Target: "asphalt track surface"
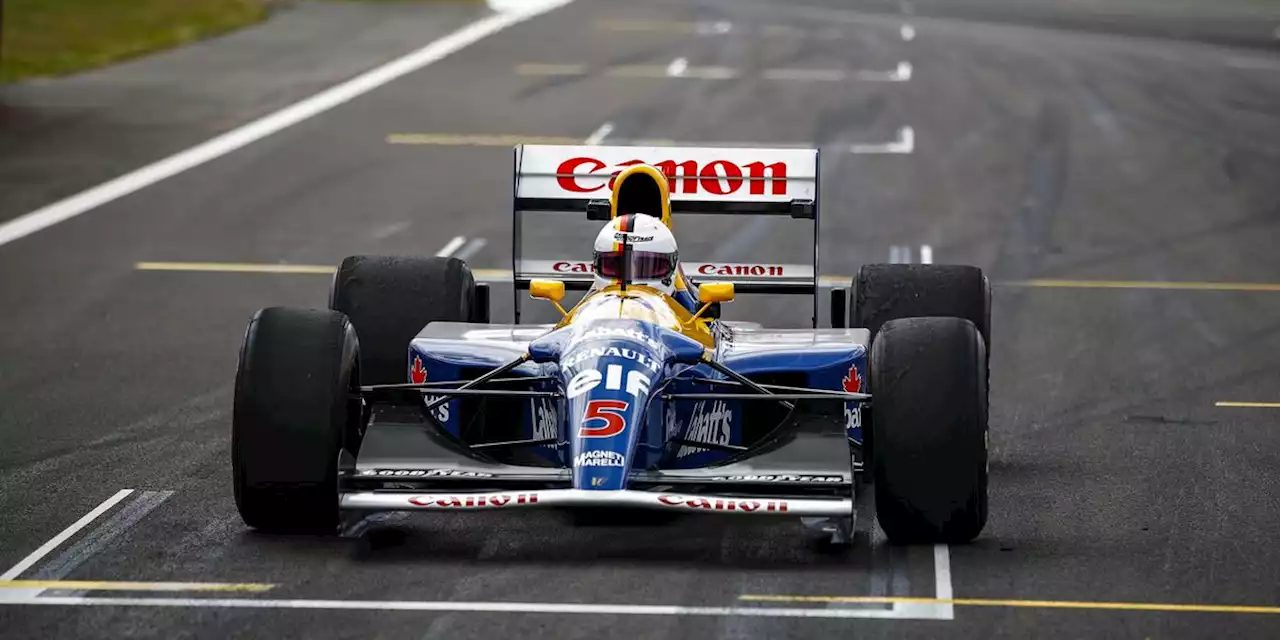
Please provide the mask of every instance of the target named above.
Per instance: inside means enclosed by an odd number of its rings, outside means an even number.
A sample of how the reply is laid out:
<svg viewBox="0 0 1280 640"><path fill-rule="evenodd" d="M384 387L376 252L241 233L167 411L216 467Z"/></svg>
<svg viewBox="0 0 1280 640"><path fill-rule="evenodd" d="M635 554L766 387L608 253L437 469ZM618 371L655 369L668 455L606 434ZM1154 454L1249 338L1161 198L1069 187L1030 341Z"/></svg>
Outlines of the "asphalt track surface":
<svg viewBox="0 0 1280 640"><path fill-rule="evenodd" d="M1143 38L789 3L581 1L506 30L329 112L0 249L0 426L0 568L12 566L122 489L134 489L17 577L30 580L233 583L242 591L143 591L93 582L26 585L65 605L30 605L34 592L0 585L0 614L5 637L635 637L674 638L893 637L1275 637L1280 634L1280 428L1280 407L1217 406L1222 402L1280 403L1280 286L1280 181L1280 58L1265 48L1233 49L1161 38ZM245 322L262 305L323 305L330 279L323 275L138 270L139 262L333 265L348 253L432 254L461 235L476 268L505 269L509 254L509 148L465 136L523 135L586 139L607 122L613 139L819 144L824 148L822 263L826 275L851 274L860 263L886 260L892 247L929 245L935 262L979 264L995 281L992 375L991 517L977 542L948 549L889 547L868 518L853 550L836 554L815 545L794 522L686 519L658 527L575 527L555 514L419 516L388 520L360 540L267 537L245 530L231 499L228 450L232 379ZM747 222L715 238L685 240L684 252L795 250L767 228ZM733 303L726 314L794 327L808 322L787 300ZM785 79L768 70L883 71L911 64L909 81ZM727 66L736 77L617 77L617 66L668 68L679 57L690 70ZM518 65L582 65L571 75L522 75ZM910 151L884 152L905 126L914 134ZM498 286L496 317L509 317L509 289ZM406 134L434 144L389 144L389 137Z"/></svg>

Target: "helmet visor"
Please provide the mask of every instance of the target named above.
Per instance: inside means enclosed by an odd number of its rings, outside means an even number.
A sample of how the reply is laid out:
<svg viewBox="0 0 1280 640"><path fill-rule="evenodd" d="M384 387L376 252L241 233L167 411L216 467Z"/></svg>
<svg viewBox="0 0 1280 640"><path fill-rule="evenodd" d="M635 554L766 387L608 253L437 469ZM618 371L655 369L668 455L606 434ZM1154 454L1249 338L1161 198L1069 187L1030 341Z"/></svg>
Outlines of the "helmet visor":
<svg viewBox="0 0 1280 640"><path fill-rule="evenodd" d="M661 280L670 276L675 270L675 257L671 254L637 251L613 251L596 253L595 270L597 275L607 278L621 278L626 277L633 281L638 280Z"/></svg>

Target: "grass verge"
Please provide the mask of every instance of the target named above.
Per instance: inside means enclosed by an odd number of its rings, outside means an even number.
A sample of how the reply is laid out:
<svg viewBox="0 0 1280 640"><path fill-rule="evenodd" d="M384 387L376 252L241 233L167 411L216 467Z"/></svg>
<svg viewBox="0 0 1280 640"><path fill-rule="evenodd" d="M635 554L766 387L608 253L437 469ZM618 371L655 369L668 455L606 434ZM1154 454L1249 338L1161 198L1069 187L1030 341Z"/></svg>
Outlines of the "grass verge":
<svg viewBox="0 0 1280 640"><path fill-rule="evenodd" d="M0 41L0 83L26 78L61 75L87 69L222 33L264 19L266 11L262 0L0 0L3 10L3 32Z"/></svg>

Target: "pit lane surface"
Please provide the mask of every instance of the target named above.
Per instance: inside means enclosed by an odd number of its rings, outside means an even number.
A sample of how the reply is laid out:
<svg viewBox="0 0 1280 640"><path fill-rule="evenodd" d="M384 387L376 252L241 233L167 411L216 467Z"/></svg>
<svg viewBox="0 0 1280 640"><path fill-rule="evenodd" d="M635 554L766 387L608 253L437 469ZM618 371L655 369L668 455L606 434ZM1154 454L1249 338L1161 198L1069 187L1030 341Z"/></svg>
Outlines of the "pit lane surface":
<svg viewBox="0 0 1280 640"><path fill-rule="evenodd" d="M1074 32L792 4L579 2L501 33L315 119L0 249L4 302L0 385L3 424L0 567L12 566L122 488L135 489L19 576L24 579L265 584L270 591L148 593L69 583L40 597L231 599L222 606L0 606L0 624L16 637L225 636L312 637L812 637L838 634L874 637L1273 637L1280 632L1280 563L1272 539L1280 523L1277 408L1214 406L1219 401L1278 402L1279 293L1228 285L1280 282L1276 255L1280 157L1280 61L1268 52ZM522 135L585 140L608 122L610 140L818 143L824 147L822 271L839 275L888 257L892 246L930 246L935 261L978 264L996 281L992 373L992 511L988 528L975 544L945 550L947 577L933 548L890 549L871 531L846 555L815 548L794 523L684 519L662 527L576 528L552 513L390 519L362 541L270 538L245 531L231 501L227 454L232 375L245 321L261 305L323 305L329 282L325 275L138 271L139 261L329 265L352 253L434 253L461 236L477 269L509 266L509 149L472 136ZM685 606L694 610L387 611L340 608L385 601ZM780 252L767 230L746 223L718 243L690 238L681 248L690 255L738 246ZM784 301L734 302L728 314L791 327L808 322ZM944 576L959 603L944 617L933 604L840 602L841 597L937 597ZM891 610L895 618L747 616L746 606L844 616ZM249 609L233 603L327 602L317 610ZM1174 611L1166 604L1257 605L1262 610ZM907 81L850 79L899 67L912 65ZM1096 604L1064 609L1062 603L1150 603L1154 611ZM914 135L910 151L892 146L906 126ZM1151 282L1214 283L1194 288L1152 288ZM497 319L510 312L506 290L498 288ZM30 597L9 586L0 598ZM666 73L681 58L685 74Z"/></svg>

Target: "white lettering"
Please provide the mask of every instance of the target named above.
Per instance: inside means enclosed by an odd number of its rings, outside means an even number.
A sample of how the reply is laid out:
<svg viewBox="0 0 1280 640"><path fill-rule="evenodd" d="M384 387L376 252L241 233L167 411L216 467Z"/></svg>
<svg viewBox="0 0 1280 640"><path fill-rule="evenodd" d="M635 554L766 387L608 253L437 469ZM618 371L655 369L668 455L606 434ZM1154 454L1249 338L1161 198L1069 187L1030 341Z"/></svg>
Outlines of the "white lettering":
<svg viewBox="0 0 1280 640"><path fill-rule="evenodd" d="M567 398L575 398L595 388L601 382L602 376L597 370L588 369L580 372L573 377L568 385Z"/></svg>
<svg viewBox="0 0 1280 640"><path fill-rule="evenodd" d="M721 445L729 445L732 427L733 413L723 401L714 401L709 412L706 407L707 401L699 401L695 405L690 417L689 423L684 432L683 439L687 441ZM685 445L679 449L676 457L681 458L708 450L705 448Z"/></svg>

